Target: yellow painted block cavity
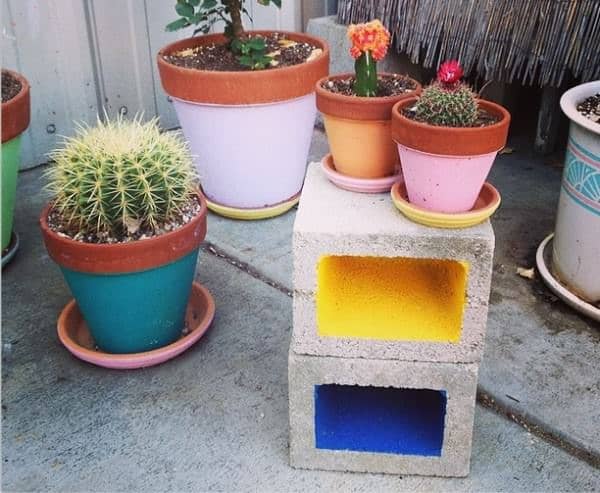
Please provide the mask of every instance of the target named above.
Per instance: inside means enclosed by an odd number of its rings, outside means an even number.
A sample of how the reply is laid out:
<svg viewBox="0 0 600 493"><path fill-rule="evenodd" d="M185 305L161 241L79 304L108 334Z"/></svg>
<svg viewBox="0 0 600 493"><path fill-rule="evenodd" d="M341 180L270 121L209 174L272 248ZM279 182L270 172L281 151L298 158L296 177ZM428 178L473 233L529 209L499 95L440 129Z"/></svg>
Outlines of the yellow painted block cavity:
<svg viewBox="0 0 600 493"><path fill-rule="evenodd" d="M360 338L390 340L459 342L466 296L468 263L448 260L351 256L323 256L317 265L317 289L316 298L318 335L325 337Z"/></svg>

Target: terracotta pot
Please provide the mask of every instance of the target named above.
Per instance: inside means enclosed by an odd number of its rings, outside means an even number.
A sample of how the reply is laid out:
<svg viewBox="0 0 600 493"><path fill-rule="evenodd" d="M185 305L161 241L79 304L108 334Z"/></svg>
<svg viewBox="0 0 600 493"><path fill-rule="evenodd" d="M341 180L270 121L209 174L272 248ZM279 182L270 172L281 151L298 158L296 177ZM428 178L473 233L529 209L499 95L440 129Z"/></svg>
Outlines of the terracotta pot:
<svg viewBox="0 0 600 493"><path fill-rule="evenodd" d="M511 115L500 105L484 100L479 100L479 106L500 119L497 123L483 127L447 127L430 125L413 120L404 116L401 111L415 104L418 98L410 98L397 103L392 110L392 136L398 147L405 182L410 202L415 205L434 212L452 213L465 212L473 207L490 170L498 151L505 147Z"/></svg>
<svg viewBox="0 0 600 493"><path fill-rule="evenodd" d="M316 83L317 107L322 113L329 144L336 171L350 177L370 179L382 178L394 174L399 164L398 154L391 136L391 117L392 107L398 102L421 92L421 85L413 80L416 86L415 91L391 97L360 97L335 94L322 87L323 83L330 80L348 79L354 74L343 74L323 78Z"/></svg>
<svg viewBox="0 0 600 493"><path fill-rule="evenodd" d="M573 87L561 97L560 105L563 111L570 120L570 128L558 208L553 245L552 265L554 273L568 289L587 302L596 303L600 301L600 126L582 115L576 109L577 104L594 94L600 93L600 80Z"/></svg>
<svg viewBox="0 0 600 493"><path fill-rule="evenodd" d="M312 61L289 67L257 71L229 72L207 71L178 67L165 61L164 56L186 48L215 43L224 43L226 38L219 34L190 38L168 45L159 52L157 61L163 87L172 98L183 131L190 144L201 177L203 191L210 201L229 208L255 209L270 207L289 200L300 192L303 183L316 112L314 89L315 82L328 73L329 49L324 41L306 34L284 33L289 39L308 42L322 49L323 53ZM257 34L269 34L269 31L253 31Z"/></svg>
<svg viewBox="0 0 600 493"><path fill-rule="evenodd" d="M187 224L176 230L153 238L118 244L94 244L75 241L57 234L49 228L47 220L51 205L46 206L40 215L40 224L45 245L51 258L58 263L95 342L105 352L118 354L148 351L170 344L180 336L193 280L199 247L205 236L207 207L205 201L201 199L200 213Z"/></svg>
<svg viewBox="0 0 600 493"><path fill-rule="evenodd" d="M18 171L20 166L21 134L28 127L30 120L30 87L26 79L15 71L7 71L21 83L21 90L15 97L1 105L1 125L2 159L1 180L2 186L1 211L1 250L5 250L10 243L12 231L16 193Z"/></svg>

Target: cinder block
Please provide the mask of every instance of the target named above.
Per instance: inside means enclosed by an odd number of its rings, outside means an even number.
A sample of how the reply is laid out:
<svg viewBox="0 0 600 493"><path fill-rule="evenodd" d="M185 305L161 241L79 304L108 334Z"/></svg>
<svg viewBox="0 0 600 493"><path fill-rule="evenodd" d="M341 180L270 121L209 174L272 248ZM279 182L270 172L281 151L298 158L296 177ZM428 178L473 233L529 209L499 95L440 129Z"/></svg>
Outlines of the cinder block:
<svg viewBox="0 0 600 493"><path fill-rule="evenodd" d="M474 363L435 363L301 355L289 350L290 461L292 466L301 468L364 472L463 477L469 473L478 366Z"/></svg>
<svg viewBox="0 0 600 493"><path fill-rule="evenodd" d="M293 247L294 255L294 317L293 350L302 354L399 359L411 361L479 362L483 351L493 262L494 234L489 221L467 229L442 229L426 227L409 221L395 208L388 194L368 195L341 190L327 180L315 162L309 166L294 227Z"/></svg>

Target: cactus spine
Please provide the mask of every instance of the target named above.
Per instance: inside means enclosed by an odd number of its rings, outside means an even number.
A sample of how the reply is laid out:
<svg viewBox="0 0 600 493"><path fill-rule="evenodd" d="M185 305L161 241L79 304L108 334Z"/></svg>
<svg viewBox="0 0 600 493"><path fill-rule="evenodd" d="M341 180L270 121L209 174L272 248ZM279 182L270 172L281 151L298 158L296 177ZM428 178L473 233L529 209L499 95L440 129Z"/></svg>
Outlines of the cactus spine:
<svg viewBox="0 0 600 493"><path fill-rule="evenodd" d="M130 120L119 117L115 120L103 122L99 120L94 127L80 125L74 137L65 139L62 146L50 154L54 164L47 173L49 181L48 189L54 194L54 208L70 226L83 233L105 233L115 236L140 228L148 228L153 231L161 224L174 218L195 194L197 183L195 171L187 144L176 133L160 133L156 119L143 123L140 117Z"/></svg>

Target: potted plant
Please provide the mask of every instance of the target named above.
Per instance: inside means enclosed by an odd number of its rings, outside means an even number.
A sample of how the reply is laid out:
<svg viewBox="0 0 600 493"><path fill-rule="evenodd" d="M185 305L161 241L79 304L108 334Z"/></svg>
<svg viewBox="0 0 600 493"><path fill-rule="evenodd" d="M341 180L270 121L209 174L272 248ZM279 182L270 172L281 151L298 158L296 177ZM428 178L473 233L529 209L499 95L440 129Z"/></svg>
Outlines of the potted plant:
<svg viewBox="0 0 600 493"><path fill-rule="evenodd" d="M175 341L181 334L193 280L199 247L206 233L206 205L197 188L196 174L188 147L177 134L160 133L155 120L144 123L139 118L129 121L120 117L114 121L100 122L94 127L83 126L50 156L54 163L47 173L53 198L41 213L40 222L44 241L50 257L58 263L96 345L103 351L113 354L137 353L163 347Z"/></svg>
<svg viewBox="0 0 600 493"><path fill-rule="evenodd" d="M16 236L12 231L18 171L20 163L21 135L29 125L30 117L30 87L26 79L16 72L2 69L2 76L1 104L2 162L1 181L2 185L1 214L1 229L2 265L12 258L18 245Z"/></svg>
<svg viewBox="0 0 600 493"><path fill-rule="evenodd" d="M391 115L393 105L402 99L419 94L421 90L420 84L409 77L395 74L377 73L377 62L385 58L391 38L389 33L378 19L367 23L348 26L348 37L351 42L350 54L355 60L355 72L325 77L316 83L317 107L322 112L328 140L332 156L332 167L339 173L351 178L374 179L395 175L399 170L399 162L397 150L391 136Z"/></svg>
<svg viewBox="0 0 600 493"><path fill-rule="evenodd" d="M272 216L290 208L297 202L303 182L316 113L314 83L328 73L329 51L325 41L305 34L269 31L245 32L242 25L243 0L179 0L175 6L180 18L166 26L169 31L195 25L195 32L204 34L167 45L158 53L157 62L163 87L172 100L184 133L190 144L201 179L202 188L210 208L223 214L248 219ZM216 20L224 21L225 27L223 34L206 34ZM280 0L260 0L263 5L273 4L280 6Z"/></svg>
<svg viewBox="0 0 600 493"><path fill-rule="evenodd" d="M579 85L565 92L561 98L560 103L562 110L570 120L570 127L552 249L552 268L556 277L573 293L588 303L597 305L600 301L600 80Z"/></svg>
<svg viewBox="0 0 600 493"><path fill-rule="evenodd" d="M420 97L402 100L392 109L392 135L398 146L404 179L410 203L426 210L443 213L460 213L468 211L474 206L497 154L506 144L510 119L510 113L500 105L481 99L461 79L464 72L457 61L447 61L440 66L436 80L424 89Z"/></svg>

